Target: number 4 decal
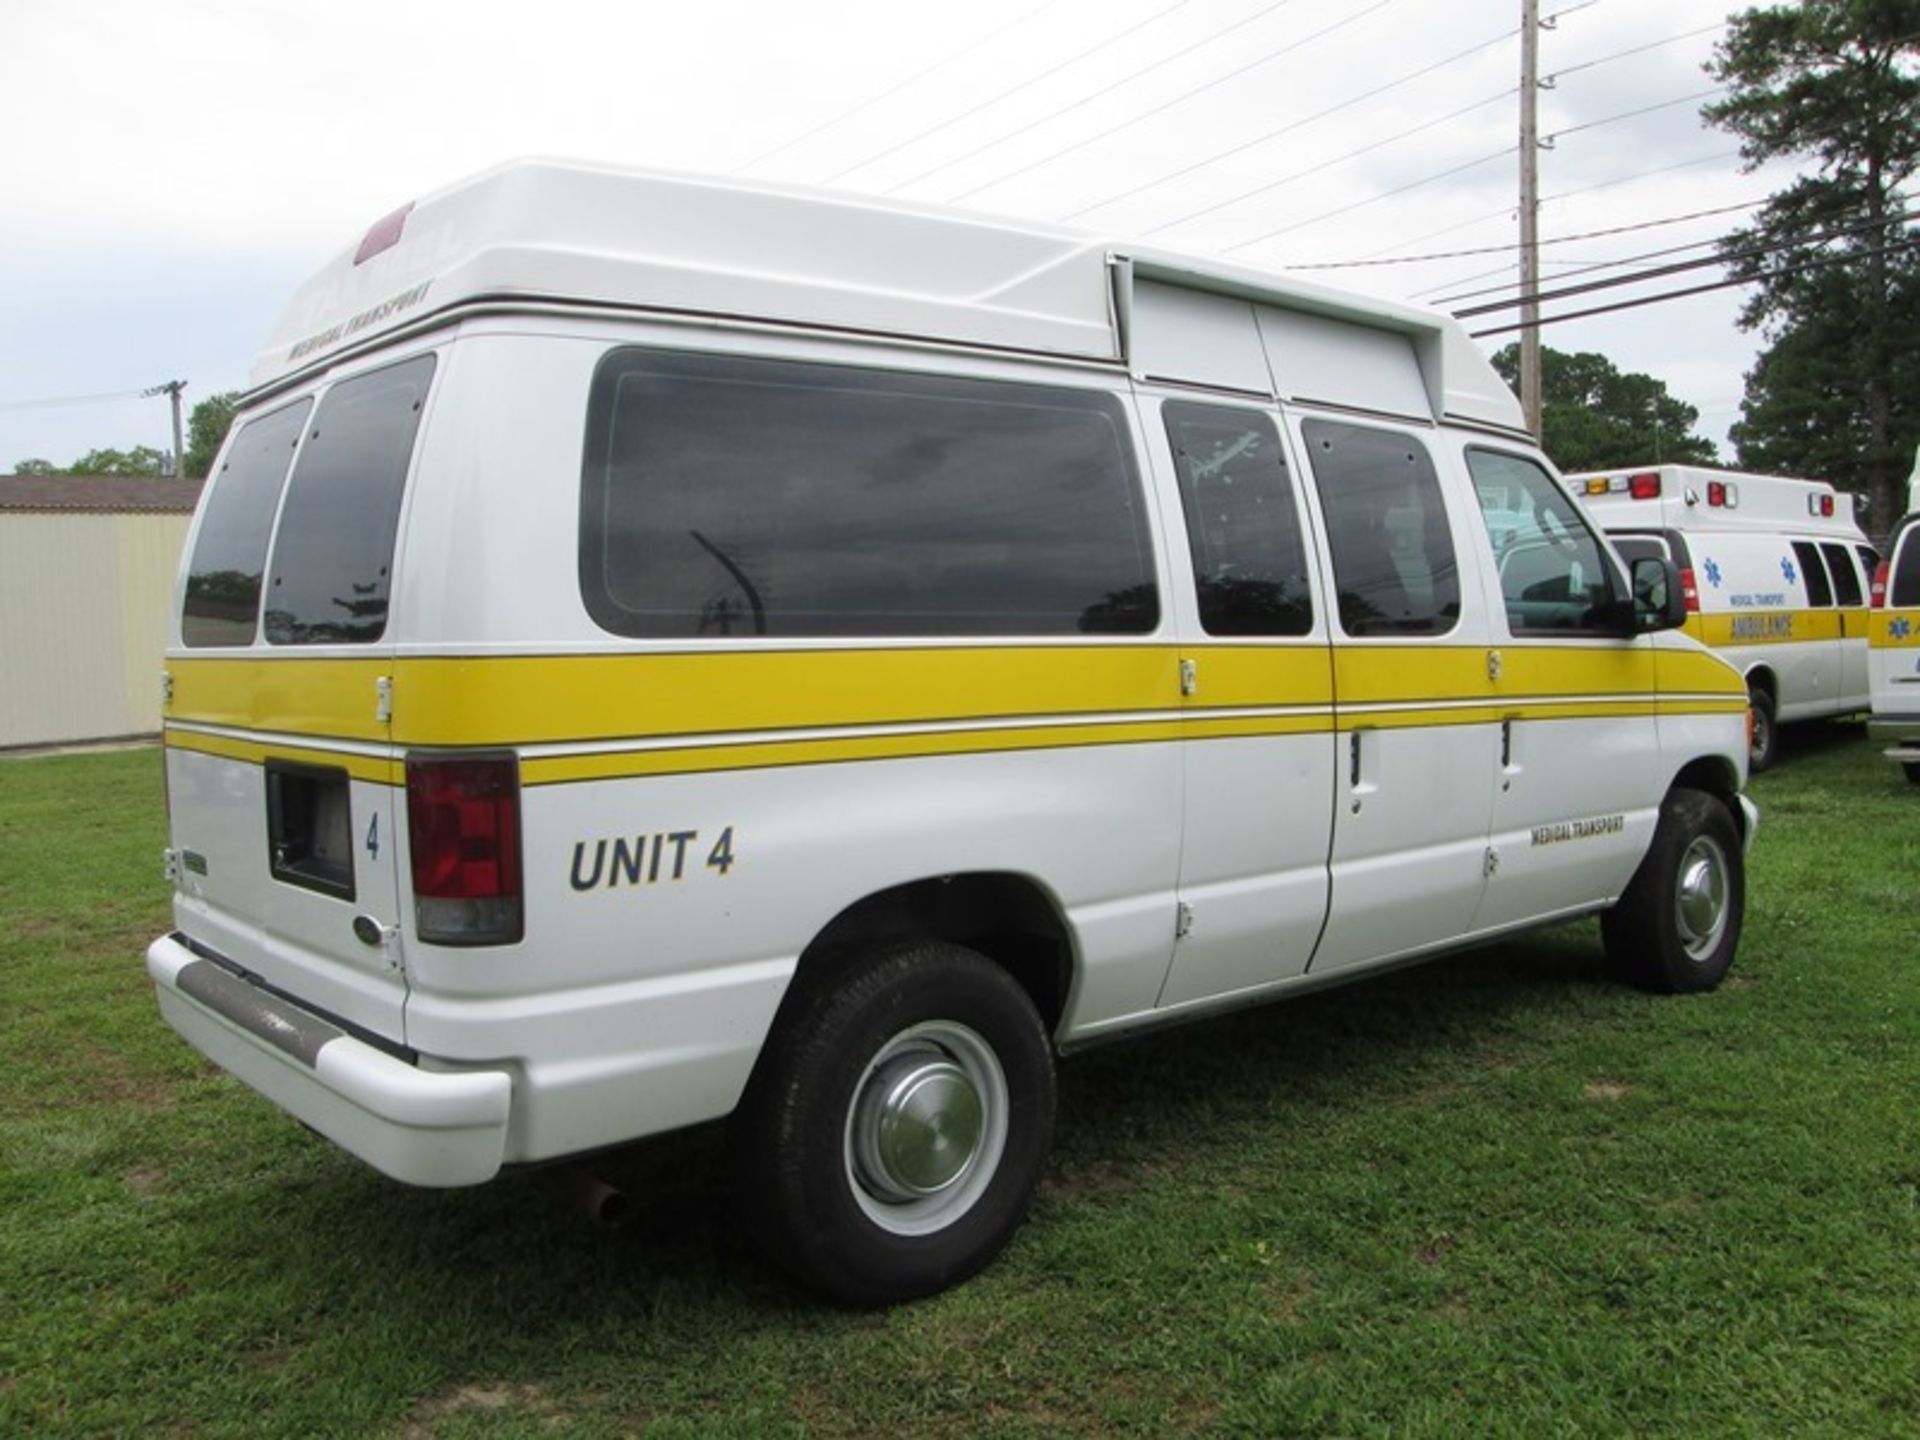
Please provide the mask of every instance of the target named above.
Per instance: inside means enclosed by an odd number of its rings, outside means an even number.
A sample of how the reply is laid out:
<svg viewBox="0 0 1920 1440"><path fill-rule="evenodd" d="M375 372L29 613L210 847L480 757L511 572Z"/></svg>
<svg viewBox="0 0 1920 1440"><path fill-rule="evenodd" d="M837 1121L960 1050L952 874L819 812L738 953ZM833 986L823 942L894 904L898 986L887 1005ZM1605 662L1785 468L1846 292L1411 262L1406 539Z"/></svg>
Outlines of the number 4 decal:
<svg viewBox="0 0 1920 1440"><path fill-rule="evenodd" d="M376 810L371 817L365 840L365 846L371 858L377 859L379 851L379 841L378 832L379 814Z"/></svg>
<svg viewBox="0 0 1920 1440"><path fill-rule="evenodd" d="M723 831L714 845L706 861L707 866L716 870L723 875L727 874L735 860L732 844L733 827L728 826Z"/></svg>

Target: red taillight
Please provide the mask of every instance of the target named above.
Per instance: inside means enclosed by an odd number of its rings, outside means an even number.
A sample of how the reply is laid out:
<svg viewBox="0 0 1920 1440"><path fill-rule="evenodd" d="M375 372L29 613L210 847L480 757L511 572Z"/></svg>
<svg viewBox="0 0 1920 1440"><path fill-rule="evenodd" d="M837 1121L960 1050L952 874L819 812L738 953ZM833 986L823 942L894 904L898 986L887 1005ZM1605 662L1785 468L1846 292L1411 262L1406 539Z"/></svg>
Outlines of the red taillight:
<svg viewBox="0 0 1920 1440"><path fill-rule="evenodd" d="M1890 574L1889 561L1882 559L1876 566L1871 584L1871 607L1875 609L1885 608Z"/></svg>
<svg viewBox="0 0 1920 1440"><path fill-rule="evenodd" d="M523 930L519 786L516 761L512 757L460 758L410 757L406 763L410 849L417 930L422 941L452 945L487 945L519 941Z"/></svg>
<svg viewBox="0 0 1920 1440"><path fill-rule="evenodd" d="M1833 495L1821 495L1821 516L1830 519L1835 513L1835 503Z"/></svg>
<svg viewBox="0 0 1920 1440"><path fill-rule="evenodd" d="M1660 475L1656 473L1644 473L1631 476L1629 483L1630 497L1637 500L1655 498L1659 498L1662 492L1662 484Z"/></svg>
<svg viewBox="0 0 1920 1440"><path fill-rule="evenodd" d="M1700 601L1694 572L1690 567L1679 570L1680 581L1685 612L1691 615L1700 611Z"/></svg>
<svg viewBox="0 0 1920 1440"><path fill-rule="evenodd" d="M1710 507L1724 507L1726 502L1726 485L1722 482L1708 482L1707 491L1707 502Z"/></svg>

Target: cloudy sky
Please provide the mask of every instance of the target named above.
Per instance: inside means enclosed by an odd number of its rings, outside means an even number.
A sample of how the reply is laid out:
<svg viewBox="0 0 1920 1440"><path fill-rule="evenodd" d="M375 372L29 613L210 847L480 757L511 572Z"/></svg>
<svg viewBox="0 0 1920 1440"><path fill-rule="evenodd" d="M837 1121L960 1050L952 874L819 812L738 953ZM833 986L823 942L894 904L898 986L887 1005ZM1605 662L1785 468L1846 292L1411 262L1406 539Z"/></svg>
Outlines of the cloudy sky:
<svg viewBox="0 0 1920 1440"><path fill-rule="evenodd" d="M1467 251L1440 259L1309 271L1317 278L1457 307L1512 278L1520 0L971 0L962 6L859 0L495 4L487 0L0 0L0 472L27 456L67 463L93 446L169 445L166 401L125 395L179 377L190 401L242 385L248 364L298 281L407 199L514 155L545 154L808 183L1031 217L1287 269ZM1710 239L1739 221L1787 172L1741 173L1732 138L1697 119L1713 82L1703 71L1727 12L1717 0L1540 0L1558 18L1542 40L1541 193L1546 276ZM1701 428L1718 442L1736 413L1756 339L1735 329L1738 292L1728 291L1548 327L1546 341L1656 374L1703 413ZM1581 306L1713 279L1697 271L1638 289L1603 291Z"/></svg>

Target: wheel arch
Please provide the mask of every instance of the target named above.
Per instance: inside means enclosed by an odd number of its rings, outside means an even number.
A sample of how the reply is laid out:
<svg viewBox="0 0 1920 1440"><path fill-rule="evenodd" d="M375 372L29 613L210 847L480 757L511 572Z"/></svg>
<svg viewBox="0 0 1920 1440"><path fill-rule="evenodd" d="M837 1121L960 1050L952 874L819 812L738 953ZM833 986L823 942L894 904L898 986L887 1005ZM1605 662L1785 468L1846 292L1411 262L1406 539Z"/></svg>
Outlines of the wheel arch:
<svg viewBox="0 0 1920 1440"><path fill-rule="evenodd" d="M1733 817L1735 825L1744 840L1747 821L1744 809L1738 802L1740 779L1735 765L1724 756L1709 755L1698 757L1684 765L1673 778L1669 789L1685 788L1706 792L1721 800Z"/></svg>
<svg viewBox="0 0 1920 1440"><path fill-rule="evenodd" d="M797 990L831 967L837 955L886 944L939 939L975 950L1002 966L1030 996L1048 1034L1056 1034L1066 1013L1076 969L1077 948L1059 900L1039 881L1024 873L989 871L946 874L898 884L865 896L841 909L802 951L789 990Z"/></svg>

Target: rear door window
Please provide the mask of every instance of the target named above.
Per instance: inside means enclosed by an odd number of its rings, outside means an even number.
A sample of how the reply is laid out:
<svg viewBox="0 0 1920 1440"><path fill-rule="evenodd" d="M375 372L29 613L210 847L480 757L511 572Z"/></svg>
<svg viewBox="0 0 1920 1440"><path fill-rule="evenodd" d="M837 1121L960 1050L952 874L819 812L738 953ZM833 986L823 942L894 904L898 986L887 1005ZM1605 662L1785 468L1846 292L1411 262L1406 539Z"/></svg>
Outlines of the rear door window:
<svg viewBox="0 0 1920 1440"><path fill-rule="evenodd" d="M312 408L312 400L303 400L247 422L239 429L216 475L210 480L211 492L200 525L187 581L182 621L182 638L188 647L250 645L255 637L264 569L274 519L305 421Z"/></svg>
<svg viewBox="0 0 1920 1440"><path fill-rule="evenodd" d="M1834 601L1833 588L1816 545L1805 541L1790 542L1808 592L1810 604L1815 608L1832 608Z"/></svg>
<svg viewBox="0 0 1920 1440"><path fill-rule="evenodd" d="M603 360L591 388L582 482L580 593L593 620L618 635L665 638L1031 636L1150 632L1160 614L1152 551L1125 410L1103 392L780 361L623 348Z"/></svg>
<svg viewBox="0 0 1920 1440"><path fill-rule="evenodd" d="M1865 603L1864 589L1847 547L1837 543L1823 543L1820 548L1829 568L1837 603L1844 607L1858 607Z"/></svg>
<svg viewBox="0 0 1920 1440"><path fill-rule="evenodd" d="M1326 519L1342 628L1348 636L1445 634L1457 625L1461 607L1458 568L1438 477L1426 448L1412 433L1310 419L1302 425L1316 487Z"/></svg>
<svg viewBox="0 0 1920 1440"><path fill-rule="evenodd" d="M1305 549L1296 501L1276 427L1266 414L1236 407L1170 402L1162 410L1174 458L1188 531L1203 630L1212 635L1304 635L1312 629L1313 616Z"/></svg>
<svg viewBox="0 0 1920 1440"><path fill-rule="evenodd" d="M427 390L436 366L431 353L343 381L323 395L288 486L272 556L264 625L267 641L279 645L370 643L382 637L386 626L393 556L402 495Z"/></svg>
<svg viewBox="0 0 1920 1440"><path fill-rule="evenodd" d="M1920 606L1920 524L1907 527L1896 545L1895 559L1889 579L1888 605L1902 608Z"/></svg>

